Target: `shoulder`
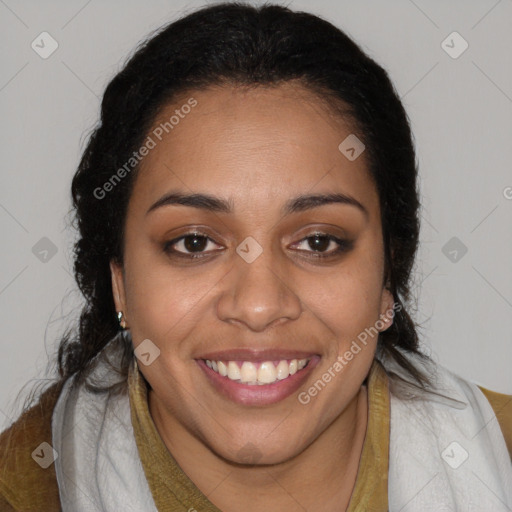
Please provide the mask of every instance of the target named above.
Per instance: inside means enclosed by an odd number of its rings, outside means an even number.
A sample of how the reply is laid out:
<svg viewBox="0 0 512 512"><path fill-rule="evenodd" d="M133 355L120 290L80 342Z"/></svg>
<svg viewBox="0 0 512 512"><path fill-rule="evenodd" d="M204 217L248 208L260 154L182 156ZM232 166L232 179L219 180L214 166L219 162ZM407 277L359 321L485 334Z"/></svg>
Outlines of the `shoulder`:
<svg viewBox="0 0 512 512"><path fill-rule="evenodd" d="M52 418L53 410L62 388L61 384L55 383L42 394L37 404L26 411L6 430L0 434L0 509L8 512L15 511L32 512L44 510L48 512L60 511L60 504L58 488L54 464L49 461L52 439ZM35 461L41 457L41 464ZM42 444L46 442L49 446Z"/></svg>
<svg viewBox="0 0 512 512"><path fill-rule="evenodd" d="M469 397L473 397L478 393L480 401L488 401L497 419L511 459L512 459L512 395L498 393L487 389L463 378L427 356L421 354L408 352L400 349L398 350L405 359L429 378L430 382L426 389L418 390L417 384L405 370L393 359L386 354L382 355L384 367L387 373L399 377L398 381L390 380L390 389L398 398L402 397L407 404L412 396L428 396L432 391L437 396L436 400L449 404L452 399L465 401Z"/></svg>
<svg viewBox="0 0 512 512"><path fill-rule="evenodd" d="M489 402L493 409L501 428L511 458L512 460L512 395L498 393L487 389L481 386L478 386Z"/></svg>

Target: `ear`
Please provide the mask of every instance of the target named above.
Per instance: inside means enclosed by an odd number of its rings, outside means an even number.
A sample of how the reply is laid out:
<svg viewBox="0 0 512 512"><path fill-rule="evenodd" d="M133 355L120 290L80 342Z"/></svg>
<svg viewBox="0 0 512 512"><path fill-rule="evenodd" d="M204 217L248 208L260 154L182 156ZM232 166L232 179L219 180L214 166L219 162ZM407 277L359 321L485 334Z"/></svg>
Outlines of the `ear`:
<svg viewBox="0 0 512 512"><path fill-rule="evenodd" d="M110 264L113 298L115 303L115 307L117 312L122 311L124 316L124 320L128 321L126 311L126 299L124 283L123 268L112 260L111 259Z"/></svg>
<svg viewBox="0 0 512 512"><path fill-rule="evenodd" d="M384 326L380 331L381 332L386 330L393 324L394 310L393 306L395 302L394 297L392 293L387 286L382 289L380 312L380 318L383 322Z"/></svg>

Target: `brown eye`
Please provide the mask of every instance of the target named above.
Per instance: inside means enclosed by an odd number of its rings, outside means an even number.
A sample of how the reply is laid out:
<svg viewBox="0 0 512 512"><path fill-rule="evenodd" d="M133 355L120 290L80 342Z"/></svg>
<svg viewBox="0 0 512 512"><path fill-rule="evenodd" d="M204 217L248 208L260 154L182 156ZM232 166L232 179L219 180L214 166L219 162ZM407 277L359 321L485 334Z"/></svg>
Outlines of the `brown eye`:
<svg viewBox="0 0 512 512"><path fill-rule="evenodd" d="M351 249L353 245L353 243L347 240L343 240L329 234L323 233L316 233L301 240L296 246L301 252L311 253L311 256L318 258L333 256L347 251Z"/></svg>
<svg viewBox="0 0 512 512"><path fill-rule="evenodd" d="M309 247L315 251L325 252L331 244L332 240L328 236L320 235L315 235L307 238Z"/></svg>
<svg viewBox="0 0 512 512"><path fill-rule="evenodd" d="M206 237L195 235L191 235L183 238L183 245L187 252L202 252L207 245L208 240Z"/></svg>
<svg viewBox="0 0 512 512"><path fill-rule="evenodd" d="M209 252L204 249L209 248L214 249L217 245L206 235L199 233L189 233L165 243L164 246L164 252L182 257L189 257L194 258L201 257L204 253Z"/></svg>

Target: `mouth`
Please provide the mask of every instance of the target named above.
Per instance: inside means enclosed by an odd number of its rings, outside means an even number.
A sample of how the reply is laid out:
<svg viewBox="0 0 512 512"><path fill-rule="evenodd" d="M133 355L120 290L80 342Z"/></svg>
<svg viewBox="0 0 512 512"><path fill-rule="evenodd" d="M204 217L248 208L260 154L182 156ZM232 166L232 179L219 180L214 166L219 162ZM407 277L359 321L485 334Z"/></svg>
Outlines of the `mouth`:
<svg viewBox="0 0 512 512"><path fill-rule="evenodd" d="M299 352L267 351L263 352L249 351L245 349L207 355L195 360L215 390L232 401L242 405L268 405L281 401L299 389L322 357L316 354Z"/></svg>
<svg viewBox="0 0 512 512"><path fill-rule="evenodd" d="M304 358L302 359L287 359L257 362L235 360L237 361L227 361L204 359L205 364L216 373L235 382L250 385L269 385L279 380L283 380L305 368L311 360L311 358Z"/></svg>

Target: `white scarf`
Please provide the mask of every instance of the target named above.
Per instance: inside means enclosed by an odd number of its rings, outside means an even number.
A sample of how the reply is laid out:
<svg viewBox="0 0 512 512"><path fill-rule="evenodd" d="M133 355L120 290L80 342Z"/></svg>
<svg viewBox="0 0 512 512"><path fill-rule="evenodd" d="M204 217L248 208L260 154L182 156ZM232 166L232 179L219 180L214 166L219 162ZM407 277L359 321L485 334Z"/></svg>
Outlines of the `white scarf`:
<svg viewBox="0 0 512 512"><path fill-rule="evenodd" d="M140 460L131 421L129 395L111 396L104 394L92 394L83 385L77 388L72 385L72 378L65 383L53 413L52 426L53 448L59 453L55 462L62 512L157 512ZM88 379L90 383L103 386L116 383L119 379L108 365L106 359L118 368L122 335L113 339L105 348L103 352L105 359L101 359Z"/></svg>
<svg viewBox="0 0 512 512"><path fill-rule="evenodd" d="M429 392L422 391L412 384L412 379L395 361L388 358L381 359L388 373L398 375L401 379L390 379L390 450L388 483L389 511L414 512L439 512L443 511L480 512L512 512L512 464L500 426L489 401L476 385L461 378L439 364L422 362L417 355L406 355L416 367L423 368L433 381L433 389Z"/></svg>
<svg viewBox="0 0 512 512"><path fill-rule="evenodd" d="M392 379L390 445L388 490L389 510L393 512L439 512L443 511L486 512L512 511L512 467L503 436L492 408L477 386L462 379L437 364L427 367L436 382L435 390L427 394L411 384L411 378L393 360L383 357L382 362L386 369L403 379ZM52 422L53 446L59 455L55 464L61 502L62 512L157 512L140 460L132 426L128 394L113 396L92 393L83 386L73 388L70 378L64 387L54 410ZM114 371L101 359L88 380L102 384L115 382ZM119 358L119 346L111 341L104 352L114 364ZM410 361L421 367L422 363L416 355L406 355Z"/></svg>

